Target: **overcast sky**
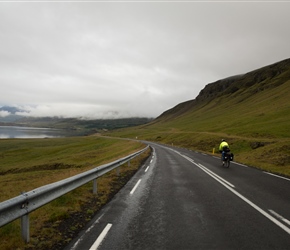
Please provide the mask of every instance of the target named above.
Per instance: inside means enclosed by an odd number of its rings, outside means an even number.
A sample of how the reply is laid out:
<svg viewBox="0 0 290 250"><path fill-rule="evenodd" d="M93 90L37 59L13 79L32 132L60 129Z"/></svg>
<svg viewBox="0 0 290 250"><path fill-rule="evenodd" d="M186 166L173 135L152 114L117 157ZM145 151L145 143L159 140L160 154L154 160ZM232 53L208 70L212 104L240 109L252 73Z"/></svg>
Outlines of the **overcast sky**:
<svg viewBox="0 0 290 250"><path fill-rule="evenodd" d="M206 84L231 76L248 72L290 57L290 1L177 1L12 1L0 1L0 106L8 105L21 107L34 116L53 116L103 118L139 116L154 117L182 102L195 98ZM2 112L2 116L8 113Z"/></svg>

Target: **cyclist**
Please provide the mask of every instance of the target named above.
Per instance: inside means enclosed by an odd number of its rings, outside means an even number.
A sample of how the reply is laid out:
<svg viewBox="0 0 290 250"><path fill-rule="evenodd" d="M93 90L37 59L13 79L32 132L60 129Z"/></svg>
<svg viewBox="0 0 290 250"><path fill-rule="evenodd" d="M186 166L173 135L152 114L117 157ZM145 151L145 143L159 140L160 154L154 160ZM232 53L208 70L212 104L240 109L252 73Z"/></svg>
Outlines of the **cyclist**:
<svg viewBox="0 0 290 250"><path fill-rule="evenodd" d="M225 152L228 152L229 150L229 144L224 140L226 139L222 139L222 140L219 147L219 152L222 153L222 158L223 162L225 160L224 158Z"/></svg>

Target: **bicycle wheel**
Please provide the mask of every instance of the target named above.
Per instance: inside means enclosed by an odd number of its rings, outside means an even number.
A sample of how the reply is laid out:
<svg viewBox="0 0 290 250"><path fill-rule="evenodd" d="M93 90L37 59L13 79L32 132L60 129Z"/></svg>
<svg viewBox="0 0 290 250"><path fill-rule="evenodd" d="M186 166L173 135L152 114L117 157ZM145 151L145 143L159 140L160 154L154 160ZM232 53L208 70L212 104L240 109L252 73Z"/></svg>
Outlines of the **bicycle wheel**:
<svg viewBox="0 0 290 250"><path fill-rule="evenodd" d="M228 159L227 158L224 164L225 167L228 168L229 168L230 164L230 160Z"/></svg>

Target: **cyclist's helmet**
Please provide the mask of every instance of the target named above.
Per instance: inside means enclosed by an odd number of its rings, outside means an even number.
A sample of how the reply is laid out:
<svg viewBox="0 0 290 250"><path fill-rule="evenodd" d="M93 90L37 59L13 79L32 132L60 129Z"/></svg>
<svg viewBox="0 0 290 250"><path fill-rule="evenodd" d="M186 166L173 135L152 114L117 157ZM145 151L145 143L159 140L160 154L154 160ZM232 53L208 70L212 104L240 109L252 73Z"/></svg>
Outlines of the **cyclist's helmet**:
<svg viewBox="0 0 290 250"><path fill-rule="evenodd" d="M224 139L220 140L223 142L226 140Z"/></svg>

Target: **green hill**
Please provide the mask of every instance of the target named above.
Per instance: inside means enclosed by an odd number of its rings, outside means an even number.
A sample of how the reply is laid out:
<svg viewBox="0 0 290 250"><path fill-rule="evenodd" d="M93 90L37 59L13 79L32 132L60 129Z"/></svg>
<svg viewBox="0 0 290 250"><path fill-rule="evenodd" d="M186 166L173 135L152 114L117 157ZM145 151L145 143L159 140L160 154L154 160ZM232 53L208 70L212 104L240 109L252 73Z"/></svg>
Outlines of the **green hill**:
<svg viewBox="0 0 290 250"><path fill-rule="evenodd" d="M238 135L260 137L290 137L290 131L289 129L290 121L290 59L253 71L241 76L233 77L209 84L203 89L195 100L189 101L178 105L172 109L165 112L155 120L155 124L167 122L167 126L175 126L182 130L205 131L231 133Z"/></svg>
<svg viewBox="0 0 290 250"><path fill-rule="evenodd" d="M207 152L212 152L217 149L221 139L227 139L236 156L235 160L249 165L290 176L290 58L282 61L250 72L246 74L231 77L208 84L195 99L179 104L173 108L166 111L149 124L126 130L116 131L114 135L155 141Z"/></svg>

